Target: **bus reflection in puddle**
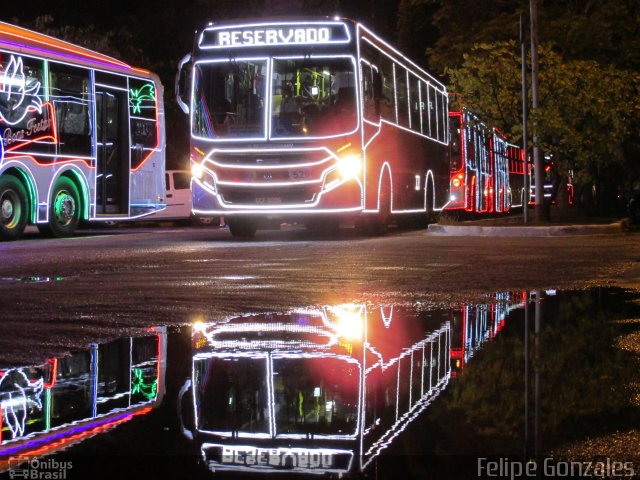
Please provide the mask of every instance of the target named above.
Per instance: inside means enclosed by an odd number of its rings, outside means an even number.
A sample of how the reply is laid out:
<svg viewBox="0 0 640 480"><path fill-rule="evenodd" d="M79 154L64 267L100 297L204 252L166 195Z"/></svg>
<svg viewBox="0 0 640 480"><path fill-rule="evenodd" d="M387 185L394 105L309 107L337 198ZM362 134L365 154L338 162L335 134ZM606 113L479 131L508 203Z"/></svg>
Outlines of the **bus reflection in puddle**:
<svg viewBox="0 0 640 480"><path fill-rule="evenodd" d="M166 346L166 328L157 326L148 337L124 338L106 344L94 345L88 350L60 358L52 358L39 365L0 370L0 472L9 468L11 474L24 471L15 469L32 458L53 454L98 434L106 432L138 416L146 414L161 403L165 393Z"/></svg>
<svg viewBox="0 0 640 480"><path fill-rule="evenodd" d="M497 294L491 304L468 306L455 310L417 310L411 307L346 305L292 311L284 314L263 314L238 317L220 322L195 324L192 333L193 361L192 376L181 389L179 406L183 433L197 443L204 461L212 471L265 472L283 470L303 473L336 474L365 471L371 463L446 387L450 380L482 345L500 331L510 310L524 305L528 295L521 293Z"/></svg>

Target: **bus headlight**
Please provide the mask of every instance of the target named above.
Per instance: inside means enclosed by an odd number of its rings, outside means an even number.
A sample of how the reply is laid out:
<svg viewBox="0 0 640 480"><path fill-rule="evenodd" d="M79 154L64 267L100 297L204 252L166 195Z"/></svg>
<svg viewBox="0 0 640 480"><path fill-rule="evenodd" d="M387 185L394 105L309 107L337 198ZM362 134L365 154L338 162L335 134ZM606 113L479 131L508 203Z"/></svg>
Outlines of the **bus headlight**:
<svg viewBox="0 0 640 480"><path fill-rule="evenodd" d="M204 172L204 170L201 164L197 163L193 163L191 169L192 176L197 179L200 180L202 179Z"/></svg>
<svg viewBox="0 0 640 480"><path fill-rule="evenodd" d="M362 167L362 163L360 155L349 155L339 159L337 165L338 170L343 179L349 179L353 178L358 177L361 171Z"/></svg>

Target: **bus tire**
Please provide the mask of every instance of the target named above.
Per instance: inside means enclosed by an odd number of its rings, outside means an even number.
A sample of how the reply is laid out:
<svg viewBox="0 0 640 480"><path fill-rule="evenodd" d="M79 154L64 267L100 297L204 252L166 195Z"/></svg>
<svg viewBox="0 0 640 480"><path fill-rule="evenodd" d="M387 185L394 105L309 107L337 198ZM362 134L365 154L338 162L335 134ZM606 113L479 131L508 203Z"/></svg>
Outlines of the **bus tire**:
<svg viewBox="0 0 640 480"><path fill-rule="evenodd" d="M78 191L73 181L66 177L60 177L57 180L52 191L49 207L49 220L47 224L39 224L38 227L41 233L58 238L71 236L75 231L79 223L81 214L81 205Z"/></svg>
<svg viewBox="0 0 640 480"><path fill-rule="evenodd" d="M249 218L235 217L226 218L226 222L233 237L240 238L253 238L257 230L257 226L255 220Z"/></svg>
<svg viewBox="0 0 640 480"><path fill-rule="evenodd" d="M0 176L0 240L16 240L22 235L26 226L28 217L28 204L26 192L21 182L15 177L11 175Z"/></svg>

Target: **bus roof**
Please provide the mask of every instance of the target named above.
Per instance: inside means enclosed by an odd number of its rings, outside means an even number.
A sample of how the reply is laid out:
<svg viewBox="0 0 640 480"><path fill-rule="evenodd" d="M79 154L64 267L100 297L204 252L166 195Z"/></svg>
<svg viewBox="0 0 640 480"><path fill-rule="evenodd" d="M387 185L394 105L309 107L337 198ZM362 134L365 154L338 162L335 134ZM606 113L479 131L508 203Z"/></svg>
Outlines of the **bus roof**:
<svg viewBox="0 0 640 480"><path fill-rule="evenodd" d="M26 53L31 53L62 60L102 68L130 71L135 71L142 74L151 74L146 70L134 68L126 63L114 58L59 39L17 26L0 21L0 47L18 48Z"/></svg>

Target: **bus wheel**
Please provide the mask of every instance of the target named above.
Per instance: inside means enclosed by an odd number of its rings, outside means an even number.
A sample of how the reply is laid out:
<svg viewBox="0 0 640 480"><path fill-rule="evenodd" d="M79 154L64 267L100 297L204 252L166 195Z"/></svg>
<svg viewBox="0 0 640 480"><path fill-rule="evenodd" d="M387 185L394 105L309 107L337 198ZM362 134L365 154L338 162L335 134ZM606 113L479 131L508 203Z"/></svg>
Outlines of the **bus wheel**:
<svg viewBox="0 0 640 480"><path fill-rule="evenodd" d="M251 219L238 217L232 217L225 220L233 237L240 238L251 238L256 234L257 228L255 221Z"/></svg>
<svg viewBox="0 0 640 480"><path fill-rule="evenodd" d="M60 177L55 184L50 201L49 210L49 222L45 225L39 226L40 231L47 235L59 238L71 236L75 231L79 223L81 208L78 191L74 183L68 177Z"/></svg>
<svg viewBox="0 0 640 480"><path fill-rule="evenodd" d="M27 223L28 211L28 205L26 197L26 191L20 182L14 177L10 175L0 176L0 239L7 240L14 240L19 238L23 233Z"/></svg>

